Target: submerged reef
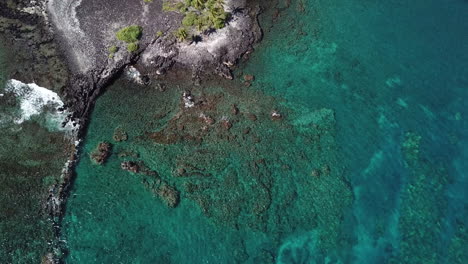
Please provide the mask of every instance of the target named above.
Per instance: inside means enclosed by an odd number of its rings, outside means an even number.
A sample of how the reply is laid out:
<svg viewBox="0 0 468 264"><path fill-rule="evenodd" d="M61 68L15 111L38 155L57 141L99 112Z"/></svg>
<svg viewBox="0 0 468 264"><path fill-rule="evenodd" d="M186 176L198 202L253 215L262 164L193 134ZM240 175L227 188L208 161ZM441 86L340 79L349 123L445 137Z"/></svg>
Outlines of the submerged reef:
<svg viewBox="0 0 468 264"><path fill-rule="evenodd" d="M158 89L161 83L155 83L145 86L119 81L101 97L91 120L89 143L83 148L92 150L94 143L111 139L117 126L128 134L127 141L115 143L115 152L123 155L112 156L102 170L96 166L88 168L86 163L77 167L78 171L87 171L76 181L81 188L76 190L77 196L70 199L71 206L65 218L65 236L71 248L76 250L90 245L83 244L87 239L79 233L82 225L95 227L97 232L115 232L111 222L99 227L96 221L108 213L114 212L124 204L144 202L146 206L153 208L139 213L135 212L122 225L133 223L134 219L158 218L154 224L145 222L141 228L147 232L159 232L161 237L175 240L169 244L178 243L179 230L168 231L161 222L170 223L185 222L177 216L183 214L180 210L199 212L213 224L212 228L236 234L227 245L236 247L230 254L235 262L273 263L278 255L277 250L285 239L298 230L317 230L316 250L330 252L339 241L344 215L343 210L352 203L353 197L342 166L337 160L339 152L335 137L336 123L333 109L321 109L300 114L282 105L274 99L242 85L243 80L234 82L214 80L194 89L184 80L170 80L165 85L172 87L162 91ZM144 190L155 197L154 201L143 200L143 194L131 201L115 200L110 208L103 209L97 204L91 203L80 194L92 193L95 188L102 193L131 191L133 187L140 192ZM246 239L241 232L252 232L268 238L257 252L249 252L245 247ZM124 100L128 106L117 113L105 110L111 104L119 104ZM169 245L148 254L147 259L155 259L156 255L169 253L167 247L178 247ZM132 247L128 245L113 253L111 259L128 254ZM79 251L72 251L69 259L88 259ZM97 237L88 253L98 252L94 245L101 243ZM125 187L128 183L138 181L141 186ZM161 210L159 203L168 209L156 215L155 210ZM80 211L88 211L101 216L88 216ZM128 212L121 212L114 216L120 218ZM272 113L281 114L280 118L272 118ZM125 233L124 237L133 237L135 234ZM77 218L80 224L72 221Z"/></svg>
<svg viewBox="0 0 468 264"><path fill-rule="evenodd" d="M440 263L440 256L434 253L440 246L440 235L443 228L442 224L444 219L444 210L447 206L447 199L445 195L445 187L450 179L449 175L444 165L436 162L432 162L426 159L421 150L421 146L424 142L421 136L413 132L407 132L402 147L402 151L405 158L405 164L408 169L408 180L402 194L402 205L399 227L402 236L400 244L400 252L393 260L397 263ZM459 259L451 263L461 263Z"/></svg>

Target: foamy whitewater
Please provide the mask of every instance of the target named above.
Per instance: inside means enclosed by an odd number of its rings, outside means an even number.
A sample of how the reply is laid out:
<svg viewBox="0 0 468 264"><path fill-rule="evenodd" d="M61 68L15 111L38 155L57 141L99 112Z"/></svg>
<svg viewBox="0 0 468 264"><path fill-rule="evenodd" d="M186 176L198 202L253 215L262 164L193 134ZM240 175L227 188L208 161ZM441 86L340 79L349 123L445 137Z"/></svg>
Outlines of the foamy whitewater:
<svg viewBox="0 0 468 264"><path fill-rule="evenodd" d="M20 81L11 78L6 85L5 92L9 92L14 94L19 103L19 111L17 115L13 117L13 122L17 124L21 124L25 121L29 120L33 117L45 112L45 124L48 129L54 131L69 131L73 129L73 125L69 122L64 126L61 125L66 119L69 112L65 110L60 110L64 105L58 94L45 88L41 87L34 83L26 84Z"/></svg>

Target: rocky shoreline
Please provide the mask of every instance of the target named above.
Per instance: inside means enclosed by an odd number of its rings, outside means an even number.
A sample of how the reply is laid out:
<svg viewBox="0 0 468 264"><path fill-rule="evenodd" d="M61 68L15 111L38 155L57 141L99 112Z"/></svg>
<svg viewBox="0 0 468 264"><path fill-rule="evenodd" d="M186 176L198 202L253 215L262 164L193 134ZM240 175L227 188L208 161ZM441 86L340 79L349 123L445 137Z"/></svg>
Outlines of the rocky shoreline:
<svg viewBox="0 0 468 264"><path fill-rule="evenodd" d="M215 32L204 35L202 42L178 42L172 33L179 25L182 18L179 14L172 12L165 12L161 10L162 1L153 1L149 5L140 0L126 1L124 5L119 0L103 3L89 0L73 1L62 1L50 0L46 3L48 19L51 25L50 29L55 32L57 41L73 73L70 83L64 93L67 103L67 107L74 113L73 118L84 124L87 117L97 96L101 93L102 89L120 73L125 66L137 63L142 68L151 75L156 76L163 74L171 68L177 68L191 73L195 82L199 81L205 73L216 74L232 79L231 69L243 55L252 51L252 46L261 39L262 34L257 19L261 9L257 6L252 6L245 1L236 1L234 8L234 1L229 1L226 5L226 10L237 9L241 8L242 12L238 12L233 15L226 27ZM126 51L124 46L115 39L115 33L118 29L131 25L140 25L143 32L138 44L139 49L134 52ZM110 58L108 48L115 46L119 51ZM164 36L158 36L157 32L166 32Z"/></svg>
<svg viewBox="0 0 468 264"><path fill-rule="evenodd" d="M79 141L86 132L87 122L95 101L109 83L119 76L126 66L134 65L149 78L159 78L170 70L173 76L191 76L186 79L197 85L205 78L216 76L232 79L231 70L243 55L252 52L254 44L261 40L262 32L257 20L260 10L259 5L245 1L226 1L225 8L233 14L227 26L220 30L204 35L202 42L178 42L169 32L175 30L183 17L174 13L162 13L161 9L162 1L156 0L149 5L140 0L125 1L112 0L110 4L89 0L72 1L40 0L20 0L13 4L0 2L0 29L15 37L15 45L17 40L23 41L24 48L32 48L32 57L40 61L31 73L17 73L26 81L38 83L42 86L55 88L64 99L66 108L72 113L65 122L72 122L76 129L70 139L75 142L75 149L70 150L70 160L65 164L60 182L50 188L48 200L44 204L44 208L52 220L57 240L52 242L53 251L45 257L47 263L60 263L62 247L59 242L60 230L60 220L63 214L65 202L74 177L74 168L79 155L78 150ZM143 34L137 52L127 52L121 47L118 56L110 58L108 48L116 43L114 34L117 29L130 24L142 24ZM41 72L41 65L52 65L52 72ZM167 36L157 36L159 31L168 32Z"/></svg>

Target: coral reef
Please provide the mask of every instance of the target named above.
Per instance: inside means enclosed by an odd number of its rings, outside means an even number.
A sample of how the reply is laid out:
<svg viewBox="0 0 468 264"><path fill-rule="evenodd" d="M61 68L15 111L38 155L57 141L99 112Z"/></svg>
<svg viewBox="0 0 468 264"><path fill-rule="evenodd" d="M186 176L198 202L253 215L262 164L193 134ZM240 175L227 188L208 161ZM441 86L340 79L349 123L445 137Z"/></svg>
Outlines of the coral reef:
<svg viewBox="0 0 468 264"><path fill-rule="evenodd" d="M106 142L100 142L96 148L91 154L90 152L90 157L96 164L101 165L105 162L110 155L112 145L110 143Z"/></svg>
<svg viewBox="0 0 468 264"><path fill-rule="evenodd" d="M444 193L444 189L448 182L449 178L446 170L442 164L433 164L426 161L420 148L422 137L414 132L407 132L402 146L402 150L404 154L406 165L409 171L409 180L404 189L402 196L402 204L401 215L399 223L399 228L402 235L399 254L393 259L399 263L439 263L438 255L433 253L437 251L442 225L441 224L443 217L443 208L446 208L446 198Z"/></svg>
<svg viewBox="0 0 468 264"><path fill-rule="evenodd" d="M119 142L126 141L128 139L128 135L125 131L120 128L116 128L114 131L113 138L114 141Z"/></svg>

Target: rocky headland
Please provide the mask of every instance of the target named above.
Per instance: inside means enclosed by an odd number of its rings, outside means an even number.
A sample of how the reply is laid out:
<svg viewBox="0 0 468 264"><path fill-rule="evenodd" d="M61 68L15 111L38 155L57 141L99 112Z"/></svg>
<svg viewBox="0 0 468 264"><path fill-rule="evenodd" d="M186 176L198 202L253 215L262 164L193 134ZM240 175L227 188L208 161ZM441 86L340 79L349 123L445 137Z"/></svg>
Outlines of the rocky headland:
<svg viewBox="0 0 468 264"><path fill-rule="evenodd" d="M43 4L45 18L50 24L52 30L73 74L70 84L64 92L75 119L81 122L86 119L96 97L109 81L113 79L125 66L136 63L150 75L162 75L172 67L188 71L197 83L204 74L218 74L226 78L232 78L230 70L242 56L252 50L252 45L261 39L261 32L257 19L260 8L245 1L224 1L223 8L229 15L224 26L219 29L208 29L183 40L178 39L176 34L184 19L184 15L176 10L163 10L164 1L160 0L149 1L137 0L122 1L118 0L96 1L91 0L67 1L49 0ZM130 49L127 43L118 39L115 34L120 30L130 26L138 26L140 30L136 44ZM181 1L167 1L175 5Z"/></svg>

